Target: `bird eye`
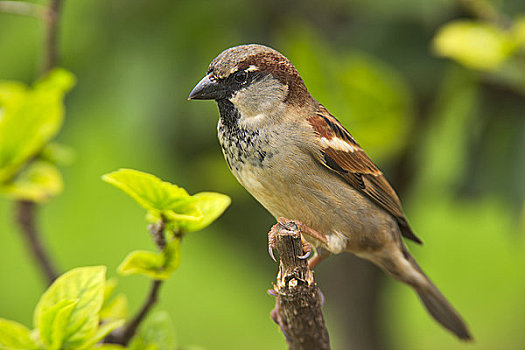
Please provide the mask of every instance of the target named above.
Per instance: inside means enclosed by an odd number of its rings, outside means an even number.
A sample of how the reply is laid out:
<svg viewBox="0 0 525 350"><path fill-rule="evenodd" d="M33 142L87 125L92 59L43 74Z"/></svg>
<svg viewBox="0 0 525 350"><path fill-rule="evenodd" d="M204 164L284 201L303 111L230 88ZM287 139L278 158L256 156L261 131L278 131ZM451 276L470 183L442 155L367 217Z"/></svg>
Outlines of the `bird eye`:
<svg viewBox="0 0 525 350"><path fill-rule="evenodd" d="M246 71L242 70L241 70L234 73L234 78L236 82L241 83L245 83L248 75Z"/></svg>

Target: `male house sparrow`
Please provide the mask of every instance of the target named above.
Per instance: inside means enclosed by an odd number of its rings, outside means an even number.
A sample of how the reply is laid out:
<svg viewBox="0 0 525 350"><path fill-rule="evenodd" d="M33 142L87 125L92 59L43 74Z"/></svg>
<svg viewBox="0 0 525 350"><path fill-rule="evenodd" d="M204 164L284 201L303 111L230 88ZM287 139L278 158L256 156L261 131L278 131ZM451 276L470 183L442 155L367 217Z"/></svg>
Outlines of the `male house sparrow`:
<svg viewBox="0 0 525 350"><path fill-rule="evenodd" d="M310 260L312 266L331 253L349 252L371 261L395 278L409 285L416 291L429 313L441 324L463 340L472 339L469 330L459 315L420 268L403 243L402 236L421 243L406 221L398 197L381 172L345 128L318 102L311 96L296 69L283 54L265 46L253 44L234 47L224 51L212 61L205 77L198 83L190 94L189 99L216 100L219 110L218 136L227 163L236 178L275 218L284 217L297 220L304 225L302 231L316 248L317 254Z"/></svg>

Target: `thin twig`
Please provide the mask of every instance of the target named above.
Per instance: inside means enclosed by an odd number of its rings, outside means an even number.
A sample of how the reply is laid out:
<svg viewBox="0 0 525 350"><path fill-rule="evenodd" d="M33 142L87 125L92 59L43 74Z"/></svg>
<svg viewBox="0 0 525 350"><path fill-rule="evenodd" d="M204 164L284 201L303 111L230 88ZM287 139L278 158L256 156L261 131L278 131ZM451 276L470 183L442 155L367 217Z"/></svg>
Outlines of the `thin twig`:
<svg viewBox="0 0 525 350"><path fill-rule="evenodd" d="M44 67L44 71L47 72L57 65L58 59L58 34L59 20L62 7L62 0L51 0L49 8L48 15L46 18L46 50Z"/></svg>
<svg viewBox="0 0 525 350"><path fill-rule="evenodd" d="M3 13L32 17L39 19L45 19L48 11L48 7L32 3L25 2L19 1L0 1L0 12Z"/></svg>
<svg viewBox="0 0 525 350"><path fill-rule="evenodd" d="M39 233L35 223L36 219L36 210L37 208L35 203L30 201L16 201L17 209L17 221L35 259L39 264L39 266L46 277L48 284L51 284L58 276L58 274L54 264L51 260L44 247L41 236Z"/></svg>
<svg viewBox="0 0 525 350"><path fill-rule="evenodd" d="M158 299L158 294L163 281L159 280L154 280L151 285L149 294L146 300L139 311L131 321L127 324L121 337L114 343L126 346L135 334L139 325L147 315L151 309Z"/></svg>
<svg viewBox="0 0 525 350"><path fill-rule="evenodd" d="M275 248L279 255L280 259L279 273L277 277L277 283L271 293L277 295L276 307L272 312L272 317L282 330L290 350L330 350L329 337L322 312L322 295L315 283L313 273L308 266L307 260L303 258L303 246L299 229L294 221L283 223L279 223L272 228Z"/></svg>
<svg viewBox="0 0 525 350"><path fill-rule="evenodd" d="M512 22L510 18L499 12L492 2L485 0L460 0L459 3L468 11L474 16L482 20L487 21L506 29L512 27Z"/></svg>
<svg viewBox="0 0 525 350"><path fill-rule="evenodd" d="M49 7L45 7L31 3L10 1L0 1L0 11L5 8L17 11L21 14L26 14L30 15L38 12L40 17L45 19L46 23L46 36L44 57L45 55L44 73L49 71L57 64L58 56L58 49L57 45L58 29L62 0L51 0ZM36 225L36 220L35 216L36 208L36 203L24 200L20 200L16 202L18 223L25 235L36 260L40 263L49 283L52 283L58 275L57 271L41 241ZM33 158L28 163L33 162Z"/></svg>
<svg viewBox="0 0 525 350"><path fill-rule="evenodd" d="M156 303L158 300L158 296L160 288L163 282L162 280L153 280L148 295L141 308L129 323L127 323L123 331L111 334L103 341L106 343L120 344L121 345L126 346L135 334L140 324L145 318L151 309ZM165 223L162 218L159 223L155 225L150 225L149 228L155 242L161 251L165 248L166 244L164 233Z"/></svg>

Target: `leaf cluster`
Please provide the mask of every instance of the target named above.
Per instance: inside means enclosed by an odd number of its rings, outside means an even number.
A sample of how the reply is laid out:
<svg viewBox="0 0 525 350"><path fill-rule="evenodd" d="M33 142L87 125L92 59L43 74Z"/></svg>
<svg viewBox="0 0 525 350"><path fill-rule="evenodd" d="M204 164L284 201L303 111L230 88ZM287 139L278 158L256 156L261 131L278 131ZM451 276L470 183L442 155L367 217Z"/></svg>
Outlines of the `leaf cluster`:
<svg viewBox="0 0 525 350"><path fill-rule="evenodd" d="M163 238L167 243L159 253L140 250L131 252L123 261L118 270L122 275L141 274L157 280L168 279L180 264L180 240L184 233L201 230L210 224L221 215L231 202L229 197L220 193L204 192L191 195L184 189L168 182L163 181L154 175L130 169L121 169L103 176L104 181L112 184L126 193L147 211L147 220L151 223L157 225L162 224L166 232L162 232Z"/></svg>
<svg viewBox="0 0 525 350"><path fill-rule="evenodd" d="M441 27L433 41L433 45L437 54L442 56L451 58L470 68L486 71L491 71L500 68L509 58L520 50L525 48L525 16L515 20L509 28L504 29L494 23L478 20L456 20L448 23Z"/></svg>
<svg viewBox="0 0 525 350"><path fill-rule="evenodd" d="M0 193L12 199L27 200L42 202L61 192L63 187L62 176L55 165L66 162L71 158L71 151L63 146L51 142L62 126L64 114L63 100L66 93L71 89L75 82L74 76L68 71L61 69L55 69L36 83L30 88L19 82L9 81L0 81Z"/></svg>

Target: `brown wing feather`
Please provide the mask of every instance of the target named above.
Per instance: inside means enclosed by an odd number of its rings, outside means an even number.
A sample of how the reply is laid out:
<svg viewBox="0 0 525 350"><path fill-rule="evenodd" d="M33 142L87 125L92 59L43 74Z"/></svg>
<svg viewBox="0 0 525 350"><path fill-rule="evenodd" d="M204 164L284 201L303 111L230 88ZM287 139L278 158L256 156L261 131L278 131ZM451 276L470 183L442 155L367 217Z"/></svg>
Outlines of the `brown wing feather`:
<svg viewBox="0 0 525 350"><path fill-rule="evenodd" d="M394 190L378 168L370 159L348 131L321 105L319 111L315 116L308 119L308 121L320 138L326 138L326 143L322 150L321 154L316 155L325 166L341 175L349 184L367 196L377 204L396 218L402 233L405 237L419 243L423 243L413 232L410 228L405 218L402 210L400 201ZM347 149L336 149L328 144L335 138L348 143Z"/></svg>

